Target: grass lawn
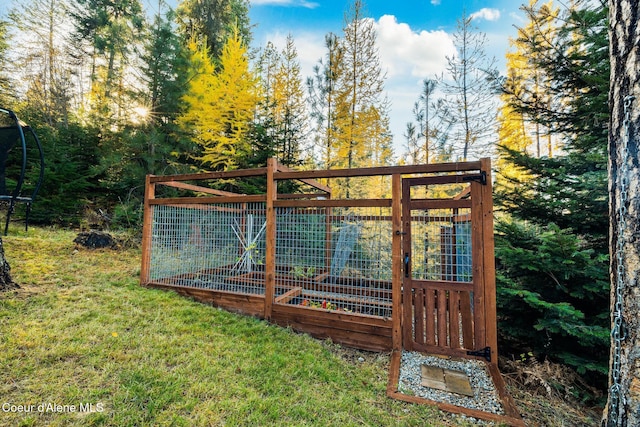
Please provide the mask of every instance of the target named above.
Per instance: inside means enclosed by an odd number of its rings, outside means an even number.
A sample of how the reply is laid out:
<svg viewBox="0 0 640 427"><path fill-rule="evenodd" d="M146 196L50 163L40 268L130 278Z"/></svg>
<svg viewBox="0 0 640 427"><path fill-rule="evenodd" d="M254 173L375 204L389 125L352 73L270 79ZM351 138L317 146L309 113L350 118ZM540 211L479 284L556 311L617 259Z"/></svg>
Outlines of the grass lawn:
<svg viewBox="0 0 640 427"><path fill-rule="evenodd" d="M333 344L319 341L255 319L233 314L183 298L174 293L143 288L138 285L140 258L139 249L107 250L75 250L74 232L32 228L26 234L13 228L12 235L3 238L6 255L21 289L0 294L0 426L230 426L311 425L334 426L368 425L375 426L433 426L458 425L451 417L430 407L407 404L386 398L388 354L354 354ZM18 405L31 409L35 412L22 412Z"/></svg>

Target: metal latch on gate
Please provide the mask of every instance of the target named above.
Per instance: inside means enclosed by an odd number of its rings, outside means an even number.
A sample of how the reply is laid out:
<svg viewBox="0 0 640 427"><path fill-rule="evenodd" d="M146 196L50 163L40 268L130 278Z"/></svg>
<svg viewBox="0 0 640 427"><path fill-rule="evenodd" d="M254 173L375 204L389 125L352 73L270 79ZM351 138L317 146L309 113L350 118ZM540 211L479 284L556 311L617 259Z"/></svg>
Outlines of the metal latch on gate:
<svg viewBox="0 0 640 427"><path fill-rule="evenodd" d="M487 175L486 171L481 171L480 174L476 175L467 175L463 176L463 182L467 182L474 181L480 182L483 186L487 184Z"/></svg>
<svg viewBox="0 0 640 427"><path fill-rule="evenodd" d="M472 356L482 357L486 359L489 362L491 362L491 347L486 347L480 350L471 351L467 351L467 355Z"/></svg>

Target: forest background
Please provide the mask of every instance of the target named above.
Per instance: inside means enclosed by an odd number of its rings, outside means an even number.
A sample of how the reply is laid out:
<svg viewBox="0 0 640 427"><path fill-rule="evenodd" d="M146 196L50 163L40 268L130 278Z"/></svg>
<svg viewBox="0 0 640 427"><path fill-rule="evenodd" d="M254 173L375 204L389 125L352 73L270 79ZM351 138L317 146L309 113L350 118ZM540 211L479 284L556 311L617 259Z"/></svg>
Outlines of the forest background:
<svg viewBox="0 0 640 427"><path fill-rule="evenodd" d="M528 21L518 29L506 55L506 73L498 73L495 60L486 54L486 37L468 16L461 16L453 38L455 53L447 58L446 72L424 80L405 130L403 148L394 147L389 124L390 105L385 90L385 71L381 66L374 24L361 0L346 5L343 32L325 36L325 51L310 76L303 77L293 36L279 50L273 43L251 50L252 30L248 0L182 0L174 10L161 2L154 16L147 14L138 0L27 0L0 21L0 105L10 108L35 129L46 151L45 181L31 213L31 222L66 227L140 228L145 175L208 171L263 166L268 157L275 156L283 164L299 168L342 168L494 158L496 181L496 252L500 353L518 360L553 360L576 370L595 391L583 399L595 399L606 386L609 352L607 141L609 69L606 2L576 0L569 4L534 1L521 5ZM335 190L341 197L375 196L375 187L346 182L338 183ZM262 189L229 182L224 189L252 193Z"/></svg>

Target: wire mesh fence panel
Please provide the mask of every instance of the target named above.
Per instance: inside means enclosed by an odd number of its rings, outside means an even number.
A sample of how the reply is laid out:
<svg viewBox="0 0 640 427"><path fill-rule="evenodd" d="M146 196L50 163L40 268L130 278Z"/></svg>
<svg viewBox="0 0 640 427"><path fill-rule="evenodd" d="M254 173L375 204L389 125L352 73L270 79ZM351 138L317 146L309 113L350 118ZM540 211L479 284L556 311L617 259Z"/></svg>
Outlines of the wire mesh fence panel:
<svg viewBox="0 0 640 427"><path fill-rule="evenodd" d="M162 206L158 205L153 208L150 259L150 280L175 286L184 286L256 294L264 294L264 282L255 276L263 275L266 243L265 238L266 219L264 203L227 203L221 204Z"/></svg>
<svg viewBox="0 0 640 427"><path fill-rule="evenodd" d="M277 281L282 287L285 295L275 302L301 305L384 317L391 316L391 244L392 236L390 208L278 208L276 212L277 233L276 244Z"/></svg>
<svg viewBox="0 0 640 427"><path fill-rule="evenodd" d="M411 269L413 278L419 280L441 280L467 283L472 281L471 223L470 218L470 209L460 208L456 209L444 209L416 210L412 211L412 261Z"/></svg>

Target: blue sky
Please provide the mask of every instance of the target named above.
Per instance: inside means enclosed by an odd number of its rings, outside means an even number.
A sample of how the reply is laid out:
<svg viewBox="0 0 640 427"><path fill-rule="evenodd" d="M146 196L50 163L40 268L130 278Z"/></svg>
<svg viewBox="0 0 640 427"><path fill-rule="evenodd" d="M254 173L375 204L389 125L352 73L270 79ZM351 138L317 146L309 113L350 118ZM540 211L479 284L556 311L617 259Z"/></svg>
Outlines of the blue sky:
<svg viewBox="0 0 640 427"><path fill-rule="evenodd" d="M474 17L473 24L487 35L488 41L486 48L488 55L496 57L499 70L504 70L504 56L509 45L508 39L516 34L515 25L523 25L523 14L519 9L522 1L502 0L364 0L366 14L375 21L382 67L387 74L385 86L391 105L390 119L396 153L400 154L407 122L411 117L411 109L419 94L421 82L424 78L431 78L444 71L446 56L454 54L451 34L455 31L456 21L464 14ZM344 24L344 15L352 0L251 0L250 17L254 33L253 48L264 47L269 40L281 48L288 34L293 36L301 65L303 77L311 76L314 65L325 55L324 38L327 33L332 32L341 35ZM0 15L5 15L11 4L19 4L21 0L0 0ZM144 7L154 11L157 7L157 0L141 0ZM169 4L175 5L178 0L167 0Z"/></svg>
<svg viewBox="0 0 640 427"><path fill-rule="evenodd" d="M385 85L391 104L390 121L397 155L401 154L407 121L411 120L413 105L419 95L421 80L432 77L445 71L446 57L454 54L452 36L458 19L465 13L473 18L473 25L487 35L486 53L496 58L498 69L504 72L505 54L509 46L509 37L515 37L516 31L515 26L523 26L523 14L519 9L521 3L513 0L365 0L367 16L375 20L382 67L387 74ZM313 66L326 52L323 44L325 35L330 32L340 35L344 24L344 14L352 0L252 0L250 17L254 26L254 47L264 46L268 40L282 47L287 34L293 35L304 76L311 75Z"/></svg>

